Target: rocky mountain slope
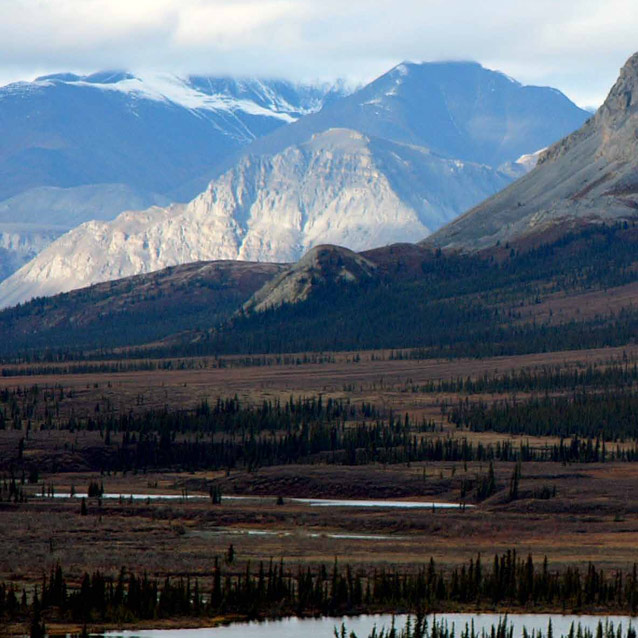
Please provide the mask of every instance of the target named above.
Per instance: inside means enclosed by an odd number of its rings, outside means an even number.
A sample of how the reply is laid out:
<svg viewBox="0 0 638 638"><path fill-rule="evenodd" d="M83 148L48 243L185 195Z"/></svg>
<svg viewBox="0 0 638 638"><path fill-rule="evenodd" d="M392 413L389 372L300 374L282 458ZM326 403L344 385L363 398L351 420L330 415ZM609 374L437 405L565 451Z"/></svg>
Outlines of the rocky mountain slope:
<svg viewBox="0 0 638 638"><path fill-rule="evenodd" d="M625 64L616 83L598 112L577 131L553 145L542 154L535 169L503 191L485 201L426 240L428 244L450 249L475 250L512 241L520 241L543 235L558 227L569 228L586 224L635 218L638 207L638 143L636 135L638 128L638 54L634 54Z"/></svg>
<svg viewBox="0 0 638 638"><path fill-rule="evenodd" d="M36 187L0 202L0 280L7 277L33 258L57 238L77 225L90 220L111 220L126 208L143 209L155 204L168 205L168 198L122 184L97 184L93 185L64 188L46 186Z"/></svg>
<svg viewBox="0 0 638 638"><path fill-rule="evenodd" d="M307 249L322 243L337 243L356 251L399 241L413 241L430 233L469 207L505 186L525 165L516 162L523 151L533 152L583 121L587 115L554 89L524 87L499 73L469 63L403 64L350 96L328 101L323 109L254 142L189 205L149 209L141 213L126 213L110 224L89 223L68 234L0 286L0 304L5 305L94 283L200 259L239 259L273 261L296 261ZM498 169L502 161L508 161L510 169Z"/></svg>
<svg viewBox="0 0 638 638"><path fill-rule="evenodd" d="M41 296L195 260L236 259L255 261L296 261L312 246L329 242L360 250L425 236L466 207L509 183L507 177L485 166L442 158L423 149L365 137L354 131L336 129L314 136L309 142L288 148L274 156L244 157L238 165L212 182L208 189L189 204L125 213L112 222L89 222L63 236L15 274L0 284L0 298L5 306Z"/></svg>

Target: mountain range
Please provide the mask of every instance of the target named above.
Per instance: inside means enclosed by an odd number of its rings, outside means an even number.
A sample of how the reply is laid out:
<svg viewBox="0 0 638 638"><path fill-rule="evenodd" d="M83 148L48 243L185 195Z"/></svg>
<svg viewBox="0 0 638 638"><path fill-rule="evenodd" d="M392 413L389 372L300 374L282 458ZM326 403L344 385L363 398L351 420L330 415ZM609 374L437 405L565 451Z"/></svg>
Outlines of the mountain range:
<svg viewBox="0 0 638 638"><path fill-rule="evenodd" d="M638 259L638 222L635 199L638 55L629 59L601 109L578 130L541 152L537 166L515 183L419 243L398 243L358 252L334 245L316 245L298 262L290 266L233 261L180 267L91 287L18 306L0 313L5 352L45 344L51 347L108 347L143 344L146 354L196 354L245 353L372 348L419 348L414 356L477 356L622 345L635 338L638 327ZM194 322L197 296L206 279L192 274L201 271L223 273L228 286L216 298L220 276L214 275L208 299L215 320ZM339 130L313 136L322 143L373 144L375 139L350 131ZM170 302L173 273L186 273L181 305ZM233 294L233 272L241 272L245 284ZM144 306L145 323L131 309L131 302Z"/></svg>
<svg viewBox="0 0 638 638"><path fill-rule="evenodd" d="M273 130L321 107L333 90L331 86L299 86L288 82L197 77L181 78L163 74L135 76L129 73L106 72L87 76L64 74L42 76L33 81L11 84L0 89L1 132L4 140L0 157L0 199L5 199L39 186L72 187L91 184L122 184L172 198L186 183L211 172L215 165L232 151Z"/></svg>
<svg viewBox="0 0 638 638"><path fill-rule="evenodd" d="M196 260L235 259L266 261L295 261L316 244L337 243L358 251L397 241L412 241L426 236L504 186L533 166L532 154L579 126L589 116L555 89L524 86L502 74L473 63L403 64L349 95L327 89L301 92L306 101L286 99L286 111L274 97L268 104L270 119L265 119L264 104L259 105L260 124L275 130L267 134L240 136L238 127L229 132L208 166L214 177L205 190L187 204L151 207L143 212L126 212L113 221L91 221L66 234L0 285L0 303L5 306L57 292ZM148 98L137 79L126 75L114 76L112 89L100 78L101 93L164 106L154 93ZM204 91L203 82L192 80L190 88L173 89L190 114L209 122L202 114L203 103L211 108L220 102L219 92L192 97L193 90ZM91 84L90 80L64 77L40 80L72 86ZM231 102L244 104L243 122L249 109L236 95ZM139 186L156 188L149 181L141 180Z"/></svg>
<svg viewBox="0 0 638 638"><path fill-rule="evenodd" d="M316 110L346 90L342 84L302 85L284 81L219 78L192 76L182 78L166 74L140 74L105 72L82 76L67 73L43 76L31 82L19 82L0 88L0 132L3 142L0 152L0 276L4 277L35 256L46 244L77 225L90 220L110 220L122 212L189 200L201 191L214 173L215 165L249 142Z"/></svg>

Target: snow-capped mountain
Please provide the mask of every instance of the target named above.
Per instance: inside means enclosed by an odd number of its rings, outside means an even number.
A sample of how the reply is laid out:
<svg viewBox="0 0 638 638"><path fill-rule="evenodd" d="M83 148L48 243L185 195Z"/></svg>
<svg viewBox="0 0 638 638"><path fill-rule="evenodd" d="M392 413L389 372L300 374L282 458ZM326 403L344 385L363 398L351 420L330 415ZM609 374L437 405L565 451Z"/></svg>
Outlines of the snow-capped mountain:
<svg viewBox="0 0 638 638"><path fill-rule="evenodd" d="M20 82L0 87L0 240L0 279L52 240L78 224L93 219L112 219L121 212L176 201L187 201L203 190L215 171L216 164L255 139L316 110L345 91L344 85L303 85L277 80L235 79L194 76L182 78L166 74L134 75L130 73L110 72L84 76L65 74L43 76L32 82ZM3 225L12 224L10 233Z"/></svg>
<svg viewBox="0 0 638 638"><path fill-rule="evenodd" d="M328 85L318 87L300 86L280 81L240 80L198 77L180 78L168 75L137 76L127 73L99 73L88 76L65 74L43 76L32 82L19 82L0 88L0 134L4 142L0 147L0 201L37 186L69 187L92 184L119 183L165 195L200 175L206 174L230 152L310 112L320 109L331 89Z"/></svg>
<svg viewBox="0 0 638 638"><path fill-rule="evenodd" d="M351 95L337 97L324 91L313 101L307 95L302 104L286 96L285 104L299 109L285 111L294 121L250 143L239 156L236 150L217 163L209 187L189 204L125 213L112 222L90 222L62 237L0 286L0 304L5 305L89 284L201 259L235 259L292 262L317 243L336 243L357 251L393 242L419 240L505 185L526 167L516 160L545 146L580 125L589 116L554 89L523 86L505 76L474 63L439 63L435 64L402 64ZM191 81L191 85L142 99L146 107L170 99L185 104L205 120L200 104L218 101L206 96L204 82ZM99 89L105 94L140 95L139 81L127 76L116 80L117 89ZM233 99L241 101L248 93L233 89ZM269 108L281 115L283 107L271 100ZM508 162L518 168L505 172L497 167ZM323 109L303 115L302 106L312 112L323 102ZM89 82L70 78L69 85ZM191 90L201 91L199 98L192 97Z"/></svg>

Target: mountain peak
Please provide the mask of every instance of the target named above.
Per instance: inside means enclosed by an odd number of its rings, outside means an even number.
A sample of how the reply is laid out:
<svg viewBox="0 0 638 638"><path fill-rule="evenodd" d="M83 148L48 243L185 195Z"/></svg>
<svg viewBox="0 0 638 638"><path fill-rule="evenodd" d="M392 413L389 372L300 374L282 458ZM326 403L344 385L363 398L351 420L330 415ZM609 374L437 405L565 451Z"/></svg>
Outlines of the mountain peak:
<svg viewBox="0 0 638 638"><path fill-rule="evenodd" d="M361 255L343 247L325 244L313 247L295 264L266 284L244 305L244 309L259 312L286 304L293 304L307 299L314 288L320 285L343 283L358 283L371 278L377 266Z"/></svg>
<svg viewBox="0 0 638 638"><path fill-rule="evenodd" d="M423 76L427 77L433 74L434 77L441 73L476 73L482 71L489 73L494 73L481 65L479 62L471 60L451 60L429 61L415 61L405 60L392 68L383 76L394 79L405 78L415 81L420 81ZM505 74L498 72L499 76ZM514 79L512 81L518 84Z"/></svg>
<svg viewBox="0 0 638 638"><path fill-rule="evenodd" d="M557 227L568 228L586 224L634 218L638 207L638 137L638 53L631 56L622 69L603 106L578 130L554 144L540 156L535 170L441 229L426 241L439 247L474 250L508 242L525 240L528 244L534 236L540 241L548 232Z"/></svg>
<svg viewBox="0 0 638 638"><path fill-rule="evenodd" d="M404 71L417 68L443 66L451 67L455 66L473 68L484 68L481 63L475 60L447 60L425 61L419 61L405 60L392 68L390 72L403 68Z"/></svg>
<svg viewBox="0 0 638 638"><path fill-rule="evenodd" d="M597 116L599 122L615 128L622 123L627 115L638 111L638 52L630 57L621 69L618 79L610 91L605 101L599 110Z"/></svg>
<svg viewBox="0 0 638 638"><path fill-rule="evenodd" d="M638 146L634 132L638 126L638 52L630 57L621 69L618 77L603 104L584 126L550 147L538 160L538 165L555 161L569 153L574 148L582 144L588 138L594 158L604 158L610 162L622 162L633 161Z"/></svg>
<svg viewBox="0 0 638 638"><path fill-rule="evenodd" d="M83 77L73 73L67 72L59 72L61 73L56 73L39 76L34 79L34 83L43 82L57 81L62 82L76 82L81 80Z"/></svg>
<svg viewBox="0 0 638 638"><path fill-rule="evenodd" d="M85 82L91 84L115 84L124 80L131 79L135 79L134 75L126 71L118 70L106 70L93 73L89 75L79 75L68 72L54 73L36 77L34 82L51 82L70 83Z"/></svg>

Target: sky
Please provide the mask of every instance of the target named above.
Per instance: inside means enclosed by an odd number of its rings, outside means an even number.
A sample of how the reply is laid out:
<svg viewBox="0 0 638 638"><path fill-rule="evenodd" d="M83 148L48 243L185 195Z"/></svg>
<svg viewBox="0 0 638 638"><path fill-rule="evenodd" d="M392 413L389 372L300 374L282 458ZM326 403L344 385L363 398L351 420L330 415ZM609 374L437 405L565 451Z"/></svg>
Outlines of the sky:
<svg viewBox="0 0 638 638"><path fill-rule="evenodd" d="M524 83L555 86L581 106L598 106L604 99L625 60L638 49L638 3L634 0L379 0L0 0L0 84L53 72L67 71L86 73L107 69L221 75L276 77L310 81L343 78L357 83L371 80L401 61L475 60L492 69L500 70Z"/></svg>

